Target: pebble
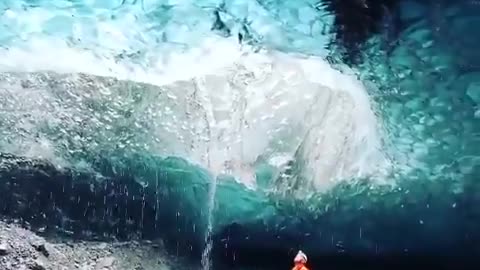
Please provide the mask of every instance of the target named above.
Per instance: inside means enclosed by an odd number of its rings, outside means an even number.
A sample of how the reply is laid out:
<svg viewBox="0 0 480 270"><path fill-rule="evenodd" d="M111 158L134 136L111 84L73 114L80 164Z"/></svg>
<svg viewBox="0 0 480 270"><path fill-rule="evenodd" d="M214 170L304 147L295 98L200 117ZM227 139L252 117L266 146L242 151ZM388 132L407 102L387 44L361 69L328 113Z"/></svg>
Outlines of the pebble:
<svg viewBox="0 0 480 270"><path fill-rule="evenodd" d="M4 243L0 243L0 255L7 255L9 252L9 248L8 244Z"/></svg>
<svg viewBox="0 0 480 270"><path fill-rule="evenodd" d="M30 244L35 248L35 250L41 253L46 257L49 257L50 254L44 242L41 242L37 241Z"/></svg>
<svg viewBox="0 0 480 270"><path fill-rule="evenodd" d="M101 270L107 268L107 269L111 267L114 263L115 262L115 258L113 257L107 257L100 259L98 263L96 264L95 269L96 270Z"/></svg>
<svg viewBox="0 0 480 270"><path fill-rule="evenodd" d="M46 270L45 263L40 259L35 260L32 264L31 263L30 269L35 270Z"/></svg>

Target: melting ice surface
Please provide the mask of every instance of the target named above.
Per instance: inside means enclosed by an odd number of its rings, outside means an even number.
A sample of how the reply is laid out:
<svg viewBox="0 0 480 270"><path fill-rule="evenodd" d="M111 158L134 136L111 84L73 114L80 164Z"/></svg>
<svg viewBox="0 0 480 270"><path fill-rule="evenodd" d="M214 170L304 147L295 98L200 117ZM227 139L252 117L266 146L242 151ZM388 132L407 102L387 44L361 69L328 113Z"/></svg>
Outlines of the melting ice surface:
<svg viewBox="0 0 480 270"><path fill-rule="evenodd" d="M157 199L145 198L147 206L160 205L158 197L168 194L170 198L160 202L178 206L157 215L177 226L166 234L201 231L203 212L208 212L206 238L223 247L227 238L230 246L253 248L264 247L291 249L293 244L314 251L336 251L339 245L348 250L379 252L449 248L477 250L479 212L472 205L478 202L478 184L473 180L479 171L479 113L477 54L464 44L474 44L475 34L459 35L464 26L479 22L474 16L460 16L462 12L450 6L431 9L433 16L407 14L410 23L399 37L400 45L388 54L382 50L378 36L371 39L369 49L364 50L369 59L354 70L332 67L324 60L332 18L313 1L4 1L0 1L0 152L47 160L59 168L69 168L98 176L97 181L131 176L146 189L155 189ZM240 226L234 234L223 228L230 224ZM111 169L99 168L98 164L106 160ZM204 197L205 180L210 194ZM452 26L439 18L450 18ZM457 36L452 44L446 37ZM189 160L164 159L172 156ZM235 177L235 183L225 174Z"/></svg>
<svg viewBox="0 0 480 270"><path fill-rule="evenodd" d="M23 74L4 74L2 92L3 117L9 121L3 131L2 150L16 154L53 159L60 164L89 163L85 158L100 154L114 157L113 152L119 149L124 153L143 152L164 156L181 156L208 169L215 175L222 173L232 174L248 187L256 187L254 166L261 159L280 170L288 160L301 159L306 163L303 173L318 190L331 187L335 180L371 176L386 169L387 162L382 152L378 128L369 98L362 84L354 77L335 70L319 57L288 54L275 50L276 39L288 39L279 26L268 22L271 16L258 3L231 1L227 11L250 19L270 47L254 51L248 46L240 46L237 36L224 37L212 32L212 12L218 3L191 3L187 1L131 5L116 3L58 1L32 4L18 2L6 3L3 13L5 46L0 52L3 60L0 67L3 72L19 72ZM152 86L131 84L125 89L121 89L125 84L93 77L89 79L73 74L63 78L25 74L47 71L65 74L82 73L148 84ZM313 31L317 10L305 8L298 10L306 14ZM233 29L241 27L241 22L227 20ZM189 13L190 20L181 20Z"/></svg>

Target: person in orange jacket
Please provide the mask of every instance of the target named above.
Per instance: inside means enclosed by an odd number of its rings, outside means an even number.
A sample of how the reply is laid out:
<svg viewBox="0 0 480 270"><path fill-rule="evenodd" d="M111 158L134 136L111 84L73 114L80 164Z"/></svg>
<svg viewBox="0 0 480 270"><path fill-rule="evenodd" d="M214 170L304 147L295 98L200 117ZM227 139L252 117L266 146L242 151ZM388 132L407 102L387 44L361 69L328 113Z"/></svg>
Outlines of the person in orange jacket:
<svg viewBox="0 0 480 270"><path fill-rule="evenodd" d="M306 267L307 259L307 255L300 250L299 250L293 261L294 261L294 268L293 266L292 270L310 270Z"/></svg>

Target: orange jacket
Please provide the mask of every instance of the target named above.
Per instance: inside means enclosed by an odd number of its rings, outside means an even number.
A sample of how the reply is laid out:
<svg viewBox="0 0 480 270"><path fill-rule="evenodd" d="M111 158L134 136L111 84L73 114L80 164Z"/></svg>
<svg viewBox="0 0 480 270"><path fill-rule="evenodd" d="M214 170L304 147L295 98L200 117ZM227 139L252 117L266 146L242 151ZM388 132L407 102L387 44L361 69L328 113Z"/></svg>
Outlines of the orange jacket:
<svg viewBox="0 0 480 270"><path fill-rule="evenodd" d="M306 264L303 264L299 263L301 264L297 264L291 269L294 270L310 270L304 265Z"/></svg>

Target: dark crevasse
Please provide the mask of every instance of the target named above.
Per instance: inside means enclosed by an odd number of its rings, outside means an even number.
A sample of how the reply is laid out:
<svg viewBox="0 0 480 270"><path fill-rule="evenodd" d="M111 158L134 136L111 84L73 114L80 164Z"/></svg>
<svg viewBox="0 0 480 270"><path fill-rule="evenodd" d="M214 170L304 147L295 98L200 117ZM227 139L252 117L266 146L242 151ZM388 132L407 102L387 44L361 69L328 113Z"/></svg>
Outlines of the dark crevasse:
<svg viewBox="0 0 480 270"><path fill-rule="evenodd" d="M74 166L58 168L53 162L5 153L1 155L0 168L1 194L0 209L6 218L20 218L43 233L60 233L84 239L99 239L162 238L172 253L183 254L198 260L204 251L208 220L212 218L213 261L215 267L277 268L290 266L291 258L299 248L309 255L312 269L355 266L366 269L404 263L404 267L418 266L448 268L450 263L464 268L480 254L480 211L477 206L480 202L480 123L480 58L475 25L480 25L480 4L476 1L364 1L346 3L339 1L324 1L323 6L334 15L333 32L337 35L329 41L329 60L340 69L340 62L348 62L357 70L356 75L366 86L384 134L382 144L393 164L387 185L372 184L369 178L340 183L326 192L307 196L303 199L276 193L275 188L301 174L303 163L300 157L289 164L296 169L281 176L272 168L264 164L254 169L261 187L256 190L247 189L228 175L219 175L217 182L208 170L177 157L159 157L134 144L148 140L155 129L152 107L144 106L143 100L156 100L149 86L112 81L96 84L100 79L94 76L85 76L80 85L111 89L120 96L128 96L130 102L116 104L115 100L94 98L87 101L87 107L106 114L113 110L125 119L142 119L139 124L125 120L94 140L86 127L97 127L97 133L103 132L94 121L63 119L58 126L46 125L34 131L68 141L58 147L61 152L81 148L71 156L88 163L91 170L81 170ZM53 95L74 109L78 99L63 99L63 94L79 85L69 85L69 78L42 74L2 76L2 88L13 87L11 81L22 80L22 90L35 89L31 83L54 89ZM282 3L271 1L256 1L279 22L289 41L296 34L295 21L281 12ZM282 42L255 33L255 21L243 29L254 43L275 47ZM315 42L297 43L292 42L277 49L309 52ZM8 99L4 99L1 127L12 125L15 119L7 110ZM2 136L5 141L27 136L25 130L15 128L15 133ZM216 182L213 211L209 203L209 192ZM234 16L236 10L225 4L219 11ZM77 148L73 133L85 139L87 143ZM123 150L130 142L133 153ZM134 136L124 130L135 130ZM143 119L142 110L149 116Z"/></svg>
<svg viewBox="0 0 480 270"><path fill-rule="evenodd" d="M176 177L167 177L168 165L176 160L158 161L164 169L155 170L159 181L158 191L163 194L157 196L155 189L143 186L134 180L131 172L127 171L116 174L111 173L112 165L102 164L106 176L98 180L98 175L66 169L60 171L50 163L40 160L31 160L6 154L2 154L2 192L4 196L1 202L2 213L6 216L15 219L20 219L36 230L46 233L59 233L78 239L110 240L115 239L124 240L141 238L150 239L161 237L173 248L178 244L182 252L195 248L197 254L202 242L202 228L201 205L191 205L192 201L183 200L182 197L187 194L187 189L199 189L194 194L199 197L193 201L205 201L206 192L201 192L208 181L202 181L202 174L180 160L176 168L182 169L182 165L186 166L187 173L196 174L189 178L192 182L187 182L184 187L172 184Z"/></svg>

